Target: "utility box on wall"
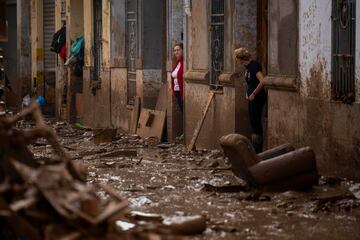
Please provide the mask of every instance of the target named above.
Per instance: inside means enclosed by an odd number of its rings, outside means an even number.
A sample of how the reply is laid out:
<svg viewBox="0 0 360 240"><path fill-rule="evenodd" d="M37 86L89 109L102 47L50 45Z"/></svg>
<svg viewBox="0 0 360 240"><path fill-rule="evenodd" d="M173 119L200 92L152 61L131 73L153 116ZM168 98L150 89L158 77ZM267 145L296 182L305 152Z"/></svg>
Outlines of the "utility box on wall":
<svg viewBox="0 0 360 240"><path fill-rule="evenodd" d="M7 29L6 12L6 0L0 0L0 42L2 42L7 41Z"/></svg>

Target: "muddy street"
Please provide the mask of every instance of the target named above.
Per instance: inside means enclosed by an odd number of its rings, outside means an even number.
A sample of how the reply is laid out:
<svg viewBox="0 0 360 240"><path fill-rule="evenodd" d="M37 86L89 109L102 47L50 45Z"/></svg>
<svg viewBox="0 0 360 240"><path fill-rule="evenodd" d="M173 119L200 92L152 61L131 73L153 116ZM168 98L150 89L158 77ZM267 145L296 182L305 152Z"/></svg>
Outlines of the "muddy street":
<svg viewBox="0 0 360 240"><path fill-rule="evenodd" d="M319 184L311 190L303 192L290 191L279 193L261 193L247 190L244 182L233 175L227 160L219 150L199 150L187 153L185 146L181 144L166 144L152 145L151 141L144 140L135 135L117 134L113 142L97 144L93 143L93 132L89 129L77 129L64 123L59 122L51 124L58 134L61 143L74 161L84 163L88 168L87 183L102 183L114 187L123 197L128 199L131 210L171 216L203 215L206 219L206 229L202 235L179 237L179 239L360 239L360 200L348 189L356 183L337 178L321 177ZM30 147L37 159L52 157L52 149L45 141L39 140ZM107 198L106 194L101 191L97 193L101 198Z"/></svg>

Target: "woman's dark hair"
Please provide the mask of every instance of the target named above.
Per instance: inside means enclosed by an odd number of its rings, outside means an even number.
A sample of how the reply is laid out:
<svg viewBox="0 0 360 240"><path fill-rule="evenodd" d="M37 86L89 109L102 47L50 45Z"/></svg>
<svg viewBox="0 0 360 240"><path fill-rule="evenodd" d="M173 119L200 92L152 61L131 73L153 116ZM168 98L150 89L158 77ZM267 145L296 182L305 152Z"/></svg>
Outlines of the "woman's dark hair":
<svg viewBox="0 0 360 240"><path fill-rule="evenodd" d="M178 46L182 49L183 49L183 43L177 43L174 45L174 49L177 45Z"/></svg>

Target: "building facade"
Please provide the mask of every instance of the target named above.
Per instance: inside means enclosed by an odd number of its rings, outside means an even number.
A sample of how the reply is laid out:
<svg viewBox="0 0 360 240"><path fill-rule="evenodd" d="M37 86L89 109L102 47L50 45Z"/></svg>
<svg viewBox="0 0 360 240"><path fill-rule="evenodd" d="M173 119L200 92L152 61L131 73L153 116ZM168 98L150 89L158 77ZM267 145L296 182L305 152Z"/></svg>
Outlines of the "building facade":
<svg viewBox="0 0 360 240"><path fill-rule="evenodd" d="M356 1L308 0L299 1L277 0L269 4L269 34L269 71L267 82L269 86L268 95L268 138L269 146L275 146L284 142L290 142L298 146L308 145L315 149L319 171L323 174L343 176L359 179L360 155L359 149L360 79L360 22L360 4Z"/></svg>
<svg viewBox="0 0 360 240"><path fill-rule="evenodd" d="M54 0L54 32L66 24L67 31L67 47L81 35L85 40L83 77L75 76L59 57L46 60L45 24L38 22L52 16L44 12L48 0L33 0L31 4L32 67L28 82L32 86L47 82L45 72L54 65L56 82L54 92L55 112L58 117L71 122L79 121L85 125L96 128L118 128L129 133L136 110L136 99L140 99L141 107L154 109L158 98L162 96L167 114L167 140L172 141L181 134L185 133L185 143L189 144L201 117L210 92L216 92L196 143L197 148L219 148L218 140L221 136L235 132L251 136L245 93L246 86L242 67L236 66L232 50L246 46L262 66L268 91L268 100L264 120L265 133L268 148L288 141L298 147L309 145L315 150L319 169L322 174L338 175L357 178L357 172L360 167L359 137L360 125L357 120L360 113L360 48L358 43L360 38L360 4L353 0L256 0L111 0ZM170 76L173 60L172 47L179 42L184 42L185 60L184 113L180 113L170 88ZM30 61L23 53L22 62ZM26 34L26 25L19 33ZM28 49L24 44L21 53ZM16 3L26 4L25 0Z"/></svg>
<svg viewBox="0 0 360 240"><path fill-rule="evenodd" d="M218 140L221 136L236 132L250 137L251 132L245 95L246 83L244 79L243 69L235 65L235 59L233 53L234 49L241 47L249 48L253 58L259 60L265 72L267 68L267 61L266 57L267 51L266 17L267 1L236 0L232 1L215 0L211 1L201 0L192 2L192 16L186 16L186 56L187 70L184 76L186 80L185 89L185 113L184 122L185 142L189 144L206 103L210 91L216 92L198 139L196 146L202 148L219 148Z"/></svg>

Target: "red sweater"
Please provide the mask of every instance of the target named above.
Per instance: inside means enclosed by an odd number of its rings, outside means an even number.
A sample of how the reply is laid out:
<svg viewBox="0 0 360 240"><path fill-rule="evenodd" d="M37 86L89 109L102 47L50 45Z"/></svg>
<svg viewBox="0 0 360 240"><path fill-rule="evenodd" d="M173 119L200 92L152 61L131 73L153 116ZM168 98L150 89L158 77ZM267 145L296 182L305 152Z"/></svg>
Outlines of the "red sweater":
<svg viewBox="0 0 360 240"><path fill-rule="evenodd" d="M175 64L173 65L172 72L174 71L179 62L181 62L181 63L177 76L177 78L180 90L180 95L183 99L183 73L184 67L183 62L183 58L177 60ZM171 75L171 88L174 94L174 79Z"/></svg>

